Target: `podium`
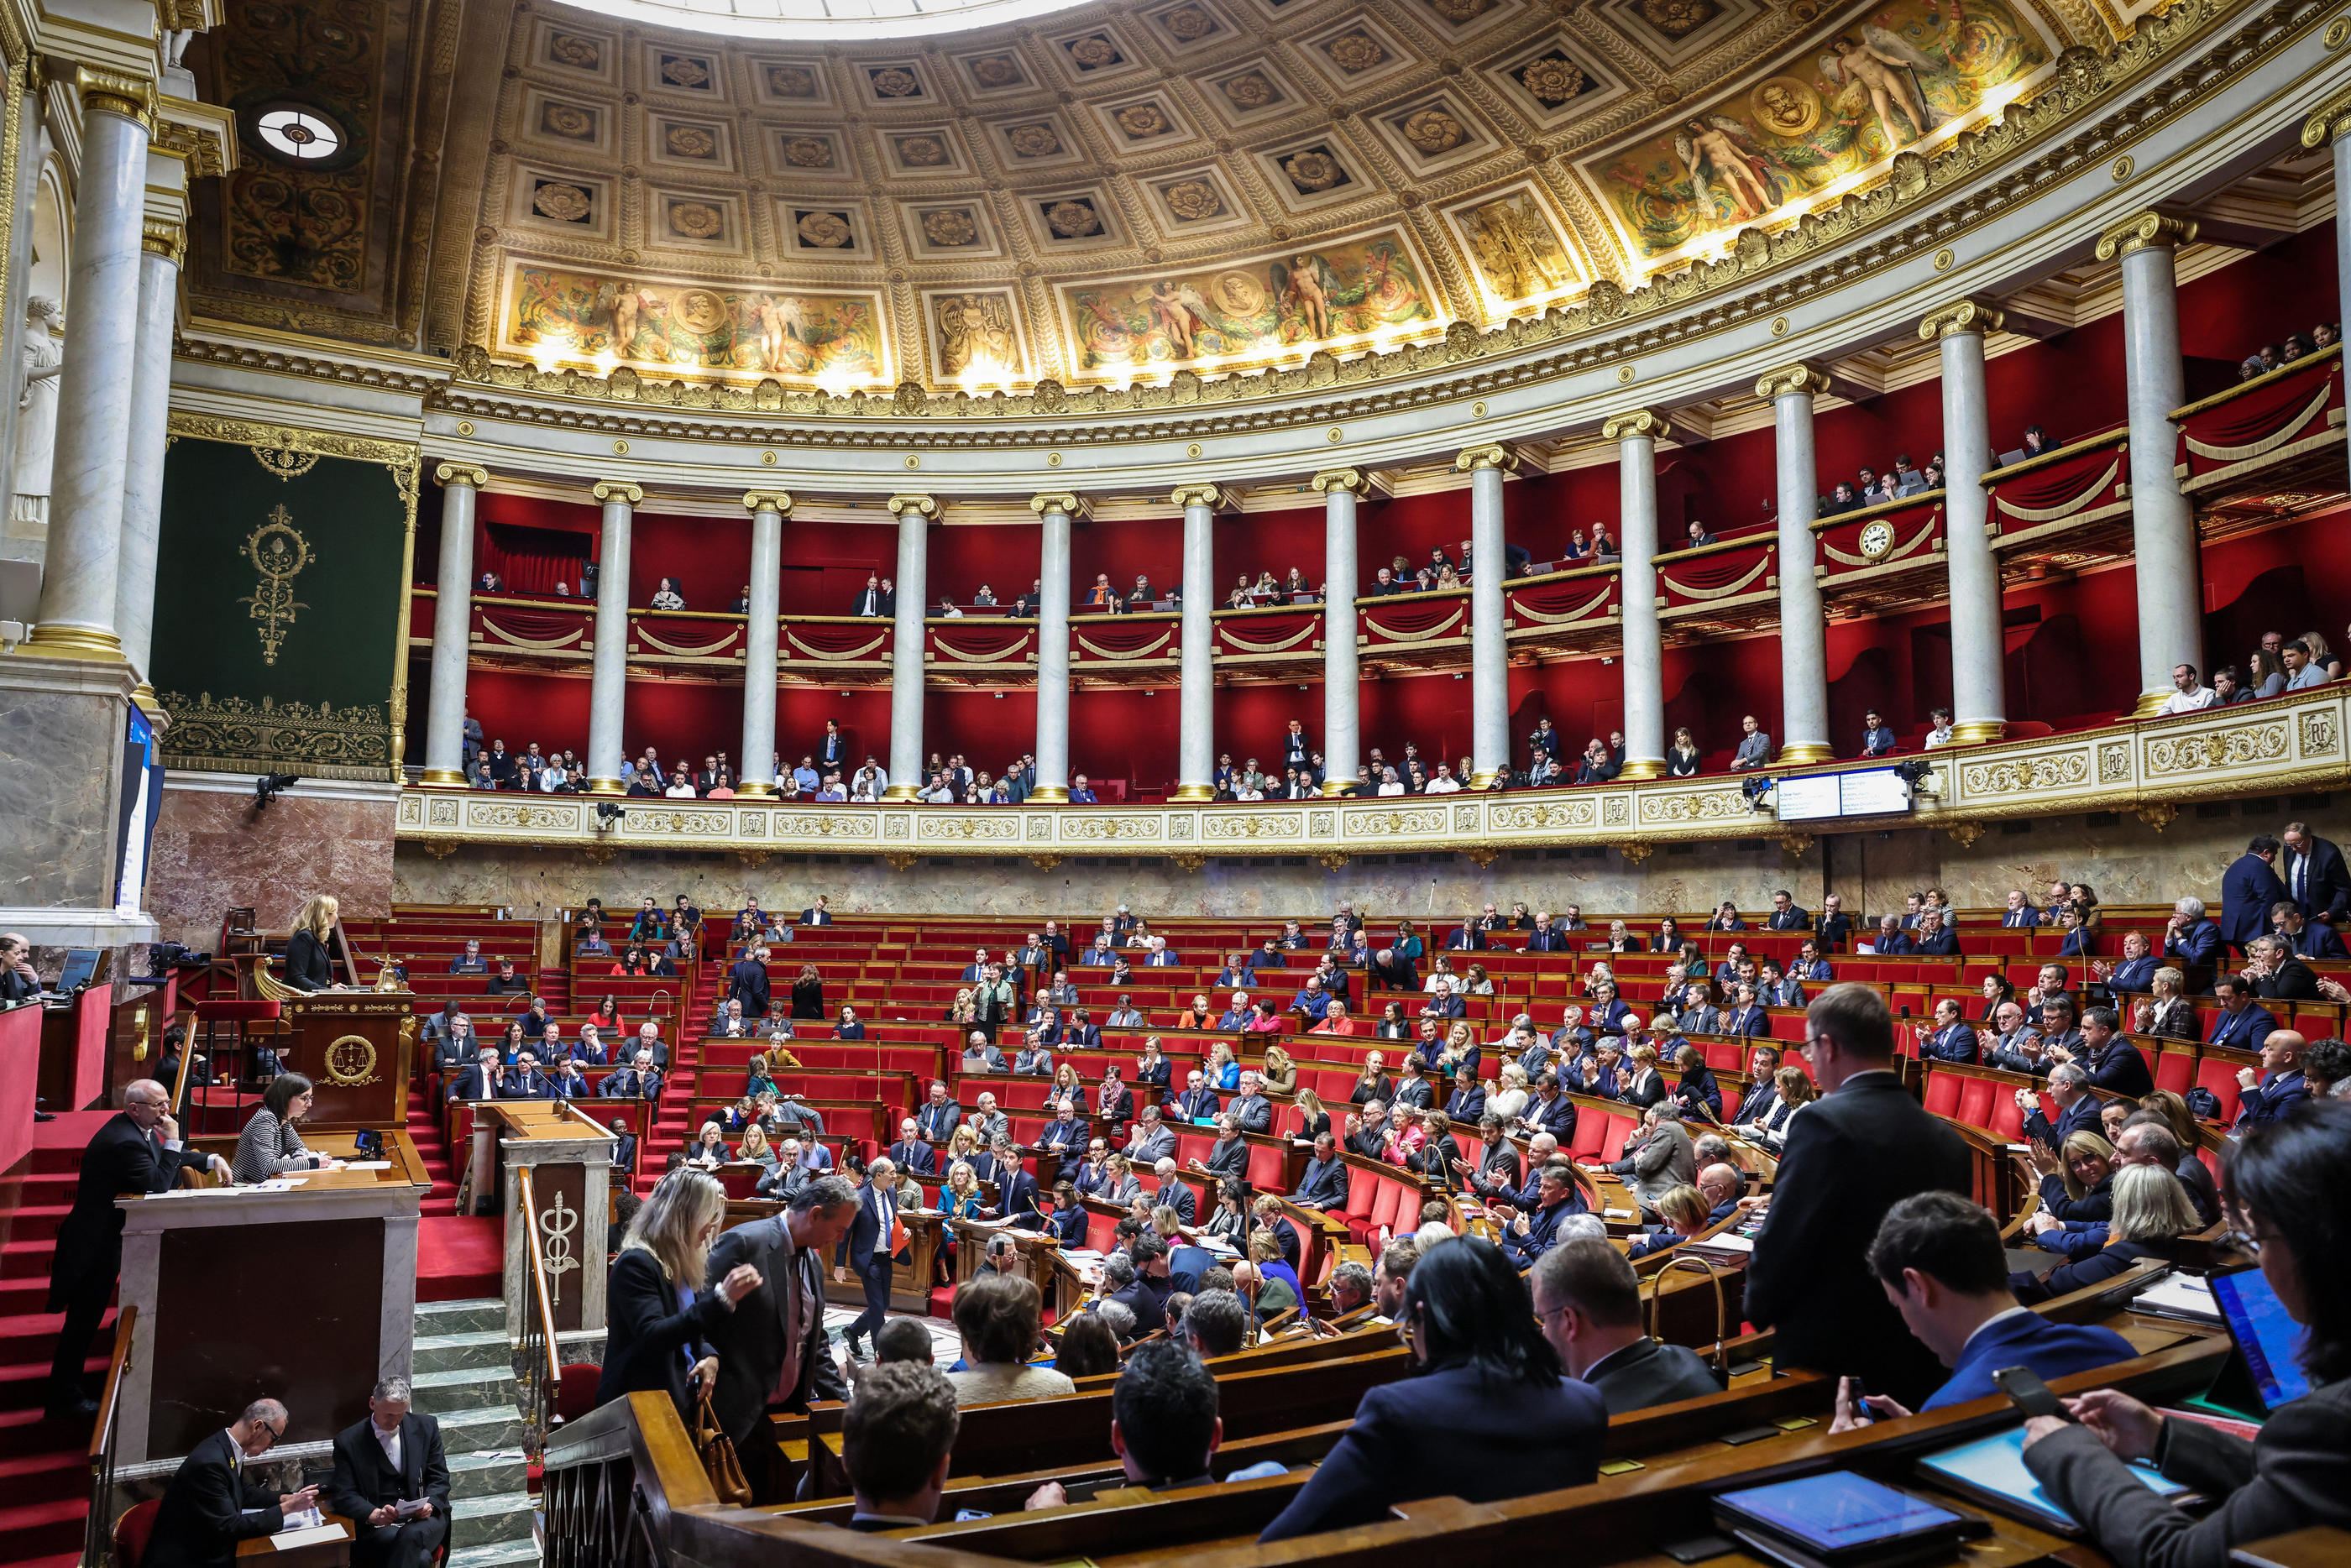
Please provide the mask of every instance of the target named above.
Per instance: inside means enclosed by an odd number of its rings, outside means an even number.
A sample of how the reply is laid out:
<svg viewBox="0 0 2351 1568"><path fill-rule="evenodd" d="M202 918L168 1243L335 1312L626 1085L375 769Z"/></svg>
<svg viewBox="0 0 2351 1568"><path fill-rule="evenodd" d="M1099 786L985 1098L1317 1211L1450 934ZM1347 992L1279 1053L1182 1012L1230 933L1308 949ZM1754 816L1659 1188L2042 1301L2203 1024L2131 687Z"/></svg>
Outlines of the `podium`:
<svg viewBox="0 0 2351 1568"><path fill-rule="evenodd" d="M271 1043L287 1069L310 1078L314 1087L314 1106L304 1126L318 1128L396 1127L406 1124L415 1021L413 992L335 991L292 994L281 1000L281 1020L287 1033Z"/></svg>
<svg viewBox="0 0 2351 1568"><path fill-rule="evenodd" d="M413 1359L420 1203L430 1179L404 1132L386 1135L387 1170L311 1171L286 1190L202 1187L117 1199L125 1221L120 1300L137 1312L121 1389L116 1460L125 1466L184 1455L206 1435L235 1420L250 1399L265 1395L283 1399L291 1412L287 1444L322 1441L366 1416L368 1393L380 1377L409 1375ZM308 1140L319 1152L350 1158L351 1137L331 1134Z"/></svg>

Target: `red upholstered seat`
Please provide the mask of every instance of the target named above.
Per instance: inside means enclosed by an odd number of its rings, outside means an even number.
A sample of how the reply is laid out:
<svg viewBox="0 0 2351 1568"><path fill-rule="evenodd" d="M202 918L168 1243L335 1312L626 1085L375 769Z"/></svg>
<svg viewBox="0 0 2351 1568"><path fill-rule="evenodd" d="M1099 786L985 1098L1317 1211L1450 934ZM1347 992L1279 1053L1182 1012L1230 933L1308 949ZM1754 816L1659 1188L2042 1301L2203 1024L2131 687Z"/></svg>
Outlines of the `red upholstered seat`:
<svg viewBox="0 0 2351 1568"><path fill-rule="evenodd" d="M594 1408L595 1396L602 1368L595 1364L569 1364L560 1367L555 1402L557 1418L567 1423L583 1418Z"/></svg>
<svg viewBox="0 0 2351 1568"><path fill-rule="evenodd" d="M1578 1160L1599 1156L1606 1131L1606 1117L1585 1107L1579 1115L1569 1145L1569 1154Z"/></svg>
<svg viewBox="0 0 2351 1568"><path fill-rule="evenodd" d="M2155 1064L2154 1077L2157 1087L2182 1095L2194 1084L2198 1058L2191 1050L2166 1049L2160 1052Z"/></svg>
<svg viewBox="0 0 2351 1568"><path fill-rule="evenodd" d="M1707 1041L1701 1052L1708 1065L1716 1070L1740 1070L1745 1065L1741 1043L1736 1039L1714 1038Z"/></svg>
<svg viewBox="0 0 2351 1568"><path fill-rule="evenodd" d="M1256 1191L1280 1191L1287 1186L1285 1152L1278 1146L1253 1144L1249 1147L1246 1173L1249 1183Z"/></svg>
<svg viewBox="0 0 2351 1568"><path fill-rule="evenodd" d="M1923 1107L1931 1114L1948 1117L1958 1116L1962 1080L1957 1074L1930 1071L1927 1075L1923 1098Z"/></svg>
<svg viewBox="0 0 2351 1568"><path fill-rule="evenodd" d="M2220 1114L2218 1119L2225 1126L2233 1124L2239 1113L2241 1094L2236 1076L2240 1064L2217 1056L2199 1057L2195 1082L2197 1085L2209 1089L2220 1102Z"/></svg>
<svg viewBox="0 0 2351 1568"><path fill-rule="evenodd" d="M1409 1188L1391 1178L1375 1178L1376 1191L1371 1214L1372 1229L1388 1228L1397 1231L1407 1231L1417 1224L1417 1215L1404 1212L1412 1191Z"/></svg>
<svg viewBox="0 0 2351 1568"><path fill-rule="evenodd" d="M1635 1117L1609 1112L1605 1116L1600 1153L1603 1161L1613 1162L1623 1158L1624 1147L1638 1125Z"/></svg>
<svg viewBox="0 0 2351 1568"><path fill-rule="evenodd" d="M1720 1087L1723 1104L1722 1117L1726 1122L1736 1119L1739 1107L1742 1101L1741 1092L1734 1085L1725 1085Z"/></svg>
<svg viewBox="0 0 2351 1568"><path fill-rule="evenodd" d="M128 1510L117 1520L111 1533L117 1563L122 1568L138 1568L150 1543L162 1500L158 1498L139 1502Z"/></svg>
<svg viewBox="0 0 2351 1568"><path fill-rule="evenodd" d="M1991 1104L1988 1130L2009 1144L2024 1142L2024 1112L2017 1106L2013 1093L2003 1091L1994 1096Z"/></svg>
<svg viewBox="0 0 2351 1568"><path fill-rule="evenodd" d="M277 1020L282 1016L282 1003L275 1000L252 1000L222 999L199 1001L194 1006L199 1022L229 1022L243 1023Z"/></svg>
<svg viewBox="0 0 2351 1568"><path fill-rule="evenodd" d="M1989 1128L1991 1111L1998 1085L1994 1080L1970 1077L1963 1080L1957 1119L1974 1127Z"/></svg>

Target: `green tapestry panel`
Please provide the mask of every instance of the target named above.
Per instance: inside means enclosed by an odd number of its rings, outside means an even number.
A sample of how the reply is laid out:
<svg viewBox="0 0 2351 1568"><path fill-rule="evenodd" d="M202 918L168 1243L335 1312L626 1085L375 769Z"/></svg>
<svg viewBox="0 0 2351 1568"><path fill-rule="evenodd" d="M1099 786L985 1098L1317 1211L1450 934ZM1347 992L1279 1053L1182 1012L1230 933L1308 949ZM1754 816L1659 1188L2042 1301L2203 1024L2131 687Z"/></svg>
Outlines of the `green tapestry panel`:
<svg viewBox="0 0 2351 1568"><path fill-rule="evenodd" d="M416 451L407 445L176 415L165 476L151 680L171 718L161 745L168 768L372 779L395 779L404 693L398 686L415 493Z"/></svg>

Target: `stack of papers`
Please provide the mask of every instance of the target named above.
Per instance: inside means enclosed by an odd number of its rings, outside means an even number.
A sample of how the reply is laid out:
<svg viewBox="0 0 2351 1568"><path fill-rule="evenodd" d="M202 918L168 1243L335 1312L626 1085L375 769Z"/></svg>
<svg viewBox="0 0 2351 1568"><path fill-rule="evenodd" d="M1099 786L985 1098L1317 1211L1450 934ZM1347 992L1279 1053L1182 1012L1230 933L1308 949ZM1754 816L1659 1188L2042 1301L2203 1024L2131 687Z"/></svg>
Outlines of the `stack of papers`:
<svg viewBox="0 0 2351 1568"><path fill-rule="evenodd" d="M2134 1311L2217 1325L2222 1322L2222 1314L2205 1279L2174 1272L2138 1293L2132 1302Z"/></svg>
<svg viewBox="0 0 2351 1568"><path fill-rule="evenodd" d="M286 1551L309 1545L343 1541L350 1538L344 1527L339 1524L328 1524L316 1527L279 1531L268 1538L273 1550Z"/></svg>

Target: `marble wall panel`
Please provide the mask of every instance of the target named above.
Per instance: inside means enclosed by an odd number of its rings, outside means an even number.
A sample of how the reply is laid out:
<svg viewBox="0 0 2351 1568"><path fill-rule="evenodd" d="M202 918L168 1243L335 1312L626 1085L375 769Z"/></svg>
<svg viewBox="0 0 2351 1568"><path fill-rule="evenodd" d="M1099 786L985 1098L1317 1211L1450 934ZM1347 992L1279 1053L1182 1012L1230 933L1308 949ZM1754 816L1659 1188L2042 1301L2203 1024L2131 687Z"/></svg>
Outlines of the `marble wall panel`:
<svg viewBox="0 0 2351 1568"><path fill-rule="evenodd" d="M7 763L0 769L0 907L104 909L114 905L112 881L117 818L116 784L125 738L126 705L122 698L99 691L25 689L0 683L0 751Z"/></svg>
<svg viewBox="0 0 2351 1568"><path fill-rule="evenodd" d="M334 894L346 918L388 916L394 897L393 832L396 801L388 790L381 800L305 797L298 788L257 813L251 794L167 786L155 836L148 899L162 937L207 951L216 946L223 913L232 907L253 907L263 929L284 929L313 893Z"/></svg>

